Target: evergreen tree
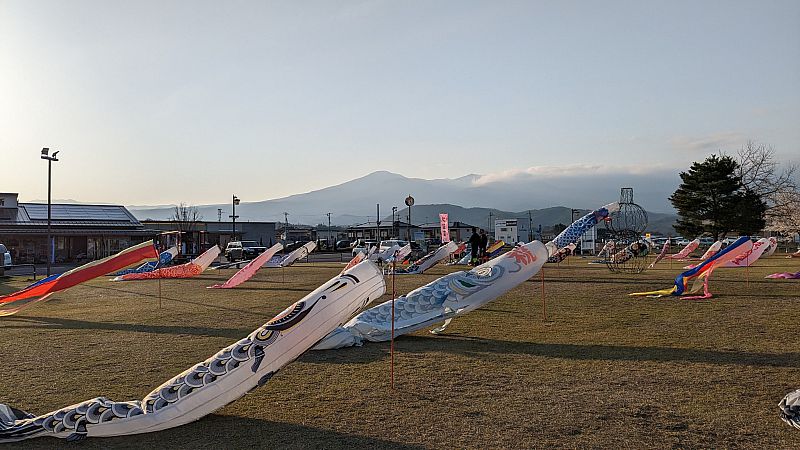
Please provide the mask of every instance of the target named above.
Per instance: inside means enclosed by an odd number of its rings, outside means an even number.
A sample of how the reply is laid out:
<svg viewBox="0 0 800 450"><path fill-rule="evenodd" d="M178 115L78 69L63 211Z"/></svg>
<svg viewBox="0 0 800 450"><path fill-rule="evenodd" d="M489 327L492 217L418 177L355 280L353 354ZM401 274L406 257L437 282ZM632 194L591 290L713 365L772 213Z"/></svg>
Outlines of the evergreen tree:
<svg viewBox="0 0 800 450"><path fill-rule="evenodd" d="M678 212L679 217L674 228L689 238L708 233L716 240L733 231L750 234L763 228L766 205L756 193L744 187L741 177L737 175L738 163L729 156L712 155L702 162L694 162L688 171L680 174L682 183L669 199Z"/></svg>

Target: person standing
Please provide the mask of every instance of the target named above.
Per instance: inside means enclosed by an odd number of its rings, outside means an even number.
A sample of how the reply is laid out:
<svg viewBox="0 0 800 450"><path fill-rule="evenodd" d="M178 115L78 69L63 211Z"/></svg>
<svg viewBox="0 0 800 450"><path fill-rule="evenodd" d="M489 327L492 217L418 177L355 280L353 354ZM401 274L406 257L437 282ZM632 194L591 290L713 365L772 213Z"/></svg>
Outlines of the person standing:
<svg viewBox="0 0 800 450"><path fill-rule="evenodd" d="M486 253L488 245L488 237L484 229L480 229L480 256L481 260L483 260L487 257Z"/></svg>
<svg viewBox="0 0 800 450"><path fill-rule="evenodd" d="M471 254L471 258L470 262L472 265L476 265L480 254L481 238L478 234L476 227L472 227L472 234L469 240Z"/></svg>

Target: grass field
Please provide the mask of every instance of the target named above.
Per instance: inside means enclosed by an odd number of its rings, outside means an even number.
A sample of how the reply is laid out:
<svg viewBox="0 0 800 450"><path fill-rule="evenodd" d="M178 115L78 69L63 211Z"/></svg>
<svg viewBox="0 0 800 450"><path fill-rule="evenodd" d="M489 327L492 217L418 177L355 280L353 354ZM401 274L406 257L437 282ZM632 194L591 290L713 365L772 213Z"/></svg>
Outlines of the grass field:
<svg viewBox="0 0 800 450"><path fill-rule="evenodd" d="M483 308L453 322L445 335L435 336L422 332L396 340L396 390L389 386L389 344L367 344L361 348L308 353L285 368L265 386L198 422L155 434L83 441L80 448L136 447L215 448L414 448L699 447L796 448L800 433L779 421L777 403L786 393L800 387L800 281L763 279L767 273L800 270L800 260L775 255L748 269L718 269L710 283L715 298L706 301L630 298L626 293L668 287L680 267L665 262L641 275L616 275L576 257L544 269L547 321L543 317L539 275ZM139 399L162 382L246 334L337 273L341 264L298 265L285 270L262 270L256 278L233 290L206 290L205 286L227 279L235 270L211 271L196 279L162 281L160 302L157 281L113 283L101 278L58 294L49 302L0 321L2 363L0 401L38 414L101 395L117 401ZM425 275L398 277L398 293L404 293L455 269L438 266ZM67 443L42 437L7 448L50 448ZM0 293L10 292L29 283L24 277L0 281Z"/></svg>

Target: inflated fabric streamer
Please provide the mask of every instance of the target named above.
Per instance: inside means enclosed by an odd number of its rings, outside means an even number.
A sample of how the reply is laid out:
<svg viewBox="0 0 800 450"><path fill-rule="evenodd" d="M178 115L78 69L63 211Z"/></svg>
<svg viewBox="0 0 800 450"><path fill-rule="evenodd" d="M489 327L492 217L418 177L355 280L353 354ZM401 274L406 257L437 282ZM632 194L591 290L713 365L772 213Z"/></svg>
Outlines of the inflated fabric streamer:
<svg viewBox="0 0 800 450"><path fill-rule="evenodd" d="M677 296L682 296L687 293L692 294L697 293L702 287L704 290L704 295L699 297L682 297L686 299L710 298L711 294L708 290L708 281L712 271L730 261L743 252L752 248L753 244L748 236L743 236L736 241L707 260L702 262L693 268L682 273L677 276L673 287L669 289L648 292L632 293L628 295L635 296L644 296L659 297L668 295ZM690 280L695 280L692 288L687 292L688 284Z"/></svg>
<svg viewBox="0 0 800 450"><path fill-rule="evenodd" d="M577 243L584 234L602 220L605 220L610 214L619 210L620 206L618 202L614 202L589 213L575 221L552 240L546 244L550 257L560 249L571 243Z"/></svg>
<svg viewBox="0 0 800 450"><path fill-rule="evenodd" d="M288 267L292 265L298 260L307 256L316 248L316 242L308 242L284 256L273 256L271 259L264 263L264 267L273 268Z"/></svg>
<svg viewBox="0 0 800 450"><path fill-rule="evenodd" d="M692 241L683 249L679 252L675 254L669 255L666 257L669 259L677 259L679 260L688 258L690 254L698 248L700 244L700 240L699 238Z"/></svg>
<svg viewBox="0 0 800 450"><path fill-rule="evenodd" d="M404 335L445 321L444 326L433 331L440 332L454 318L474 310L495 299L527 280L537 273L548 258L547 250L541 242L535 241L514 248L510 251L466 272L462 271L451 273L394 300L394 337ZM342 326L333 331L315 346L314 350L322 350L361 345L364 340L376 342L390 341L392 334L392 301L390 300L364 311Z"/></svg>
<svg viewBox="0 0 800 450"><path fill-rule="evenodd" d="M662 260L667 254L669 250L670 246L671 240L669 237L666 242L664 244L660 253L649 267L650 269L654 268L656 264Z"/></svg>
<svg viewBox="0 0 800 450"><path fill-rule="evenodd" d="M458 244L452 241L450 241L442 245L435 250L430 252L406 268L399 268L393 273L400 274L421 274L438 263L445 259L458 248Z"/></svg>
<svg viewBox="0 0 800 450"><path fill-rule="evenodd" d="M197 420L234 401L253 389L263 385L280 369L297 358L327 334L348 319L372 299L380 297L386 290L382 273L372 262L364 261L315 290L242 339L174 377L152 391L140 401L116 402L103 397L98 397L38 416L0 404L0 442L9 442L47 436L75 441L90 437L120 436L164 430Z"/></svg>
<svg viewBox="0 0 800 450"><path fill-rule="evenodd" d="M274 245L252 260L244 267L238 271L228 280L222 284L217 284L207 287L210 288L226 289L235 287L243 283L251 278L262 268L263 264L271 258L284 247L279 243Z"/></svg>
<svg viewBox="0 0 800 450"><path fill-rule="evenodd" d="M17 292L0 297L0 316L12 315L33 305L47 300L52 294L104 275L138 263L142 260L159 257L152 240L124 250L112 256L88 263L62 274L53 275L37 282ZM21 305L17 303L28 299L28 302Z"/></svg>
<svg viewBox="0 0 800 450"><path fill-rule="evenodd" d="M135 268L126 269L112 274L115 276L119 276L131 273L143 273L150 272L158 268L163 267L170 263L178 253L177 247L173 246L164 252L160 253L157 261L149 261Z"/></svg>
<svg viewBox="0 0 800 450"><path fill-rule="evenodd" d="M111 281L129 281L153 279L190 278L197 276L207 269L210 265L220 254L220 248L215 245L190 262L181 265L168 267L164 267L145 273L133 273L115 277Z"/></svg>

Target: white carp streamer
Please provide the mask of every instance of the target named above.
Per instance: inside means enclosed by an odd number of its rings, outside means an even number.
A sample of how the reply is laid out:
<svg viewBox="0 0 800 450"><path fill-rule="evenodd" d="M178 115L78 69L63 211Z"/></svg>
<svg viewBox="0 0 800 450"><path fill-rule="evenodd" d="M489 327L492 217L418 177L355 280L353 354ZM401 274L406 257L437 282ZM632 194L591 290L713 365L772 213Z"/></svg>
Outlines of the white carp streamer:
<svg viewBox="0 0 800 450"><path fill-rule="evenodd" d="M381 272L373 262L365 261L335 277L288 308L241 340L223 349L208 359L197 364L162 384L140 401L115 402L101 396L42 415L37 416L0 404L0 442L10 442L45 436L64 438L71 441L92 437L118 436L150 432L175 427L197 420L234 401L253 389L266 383L278 370L298 357L326 335L362 308L372 299L380 297L385 291L385 282Z"/></svg>
<svg viewBox="0 0 800 450"><path fill-rule="evenodd" d="M458 244L453 241L451 241L442 245L435 250L430 252L405 269L396 269L393 273L400 274L421 274L438 263L447 258L451 254L459 248Z"/></svg>
<svg viewBox="0 0 800 450"><path fill-rule="evenodd" d="M316 243L312 241L301 246L284 256L276 256L264 263L263 267L272 268L288 267L294 264L298 260L307 256L316 249Z"/></svg>
<svg viewBox="0 0 800 450"><path fill-rule="evenodd" d="M548 258L547 248L540 242L536 241L517 247L467 272L461 271L446 275L395 300L394 323L394 335L398 336L416 331L470 312L493 300L527 280L537 273ZM392 299L363 312L325 337L313 350L321 350L339 348L362 344L363 340L378 342L390 340L392 332Z"/></svg>

